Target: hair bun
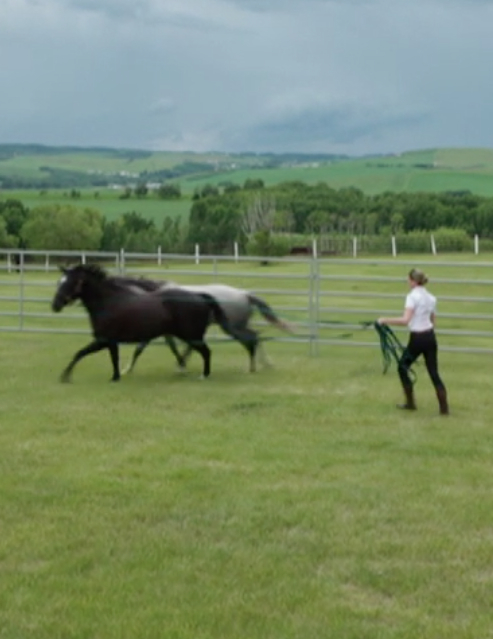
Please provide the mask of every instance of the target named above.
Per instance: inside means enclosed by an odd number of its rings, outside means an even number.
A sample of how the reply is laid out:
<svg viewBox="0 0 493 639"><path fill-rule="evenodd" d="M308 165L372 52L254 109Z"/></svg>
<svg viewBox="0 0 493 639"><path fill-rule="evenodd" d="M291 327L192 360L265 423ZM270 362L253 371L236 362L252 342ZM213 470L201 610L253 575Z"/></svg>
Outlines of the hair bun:
<svg viewBox="0 0 493 639"><path fill-rule="evenodd" d="M418 269L412 269L409 273L409 278L418 285L426 285L428 281L426 274L422 271Z"/></svg>

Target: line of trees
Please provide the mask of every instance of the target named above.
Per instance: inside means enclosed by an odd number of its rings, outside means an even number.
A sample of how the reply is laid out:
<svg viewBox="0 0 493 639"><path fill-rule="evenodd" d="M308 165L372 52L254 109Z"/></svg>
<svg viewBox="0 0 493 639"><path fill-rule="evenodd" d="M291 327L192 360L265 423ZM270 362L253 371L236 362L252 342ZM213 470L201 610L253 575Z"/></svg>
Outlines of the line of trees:
<svg viewBox="0 0 493 639"><path fill-rule="evenodd" d="M231 252L234 241L238 242L242 251L263 255L288 253L291 247L316 235L329 236L361 236L384 239L391 235L424 237L431 232L447 233L455 242L455 250L465 246L475 234L493 241L493 198L478 196L466 191L435 193L386 193L370 196L355 188L334 189L324 183L311 185L301 182L287 182L267 188L261 180L247 180L242 186L226 183L220 186L206 185L194 193L189 219L184 221L164 215L158 223L131 210L116 220L109 221L96 208L82 207L71 204L43 205L29 210L17 199L0 200L0 248L104 250L155 251L159 245L164 252L190 252L197 242L205 253ZM169 197L178 196L176 191L164 194Z"/></svg>
<svg viewBox="0 0 493 639"><path fill-rule="evenodd" d="M71 204L44 205L28 209L19 200L9 199L0 203L0 248L27 248L45 250L94 250L117 251L123 247L130 251L139 252L153 252L161 245L163 252L175 252L188 250L187 225L180 223L179 218L164 216L160 226L153 221L134 211L126 213L116 220L107 220L97 209L89 207L82 208Z"/></svg>
<svg viewBox="0 0 493 639"><path fill-rule="evenodd" d="M493 240L493 198L479 196L466 191L435 193L400 193L388 192L371 196L353 187L334 189L323 182L312 186L302 182L287 182L267 188L260 181L242 189L229 189L226 185L220 193L211 189L195 198L190 214L189 233L191 239L205 245L208 251L219 252L231 246L232 241L246 242L252 252L265 255L286 253L292 245L291 239L318 236L361 236L387 239L392 235L421 237L416 246L423 246L423 238L431 232L439 232L452 242L451 249L458 250L472 245L471 238L475 235Z"/></svg>

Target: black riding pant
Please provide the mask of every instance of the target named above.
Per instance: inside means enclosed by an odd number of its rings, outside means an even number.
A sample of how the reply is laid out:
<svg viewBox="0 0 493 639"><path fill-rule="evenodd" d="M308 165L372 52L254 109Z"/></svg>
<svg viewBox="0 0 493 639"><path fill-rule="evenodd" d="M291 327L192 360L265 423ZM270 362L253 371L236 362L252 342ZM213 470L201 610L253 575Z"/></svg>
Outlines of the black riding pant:
<svg viewBox="0 0 493 639"><path fill-rule="evenodd" d="M445 387L439 375L438 369L437 353L438 349L435 333L433 329L423 332L411 332L408 344L399 360L398 371L402 385L406 387L413 384L409 376L409 369L419 356L423 355L428 373L433 384L436 389L444 389Z"/></svg>

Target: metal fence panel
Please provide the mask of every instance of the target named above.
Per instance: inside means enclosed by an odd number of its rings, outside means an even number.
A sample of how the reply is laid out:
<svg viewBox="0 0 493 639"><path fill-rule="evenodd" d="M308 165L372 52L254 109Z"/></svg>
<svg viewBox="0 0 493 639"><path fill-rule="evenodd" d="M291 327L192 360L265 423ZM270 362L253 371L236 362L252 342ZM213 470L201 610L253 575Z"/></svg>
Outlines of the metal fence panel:
<svg viewBox="0 0 493 639"><path fill-rule="evenodd" d="M374 334L363 329L362 321L374 319L380 315L397 314L401 311L405 294L405 262L394 259L328 258L314 256L277 258L180 255L156 253L152 254L117 252L43 251L15 251L16 260L12 251L2 249L0 253L0 331L8 332L17 331L89 334L87 316L82 309L69 309L60 315L51 313L49 307L56 285L59 264L94 261L104 264L111 274L129 273L187 283L201 283L217 281L248 289L267 300L280 315L286 317L297 330L295 337L278 334L272 338L281 342L306 343L310 354L317 355L320 345L377 346ZM430 267L442 273L433 278L433 284L441 288L439 304L446 307L439 315L438 333L451 340L440 347L451 352L493 353L493 313L484 305L479 313L475 305L492 303L493 262L439 261L420 261L424 268ZM283 264L283 272L276 271L271 264ZM396 271L396 275L381 274L390 268ZM263 328L266 323L256 318L255 323Z"/></svg>

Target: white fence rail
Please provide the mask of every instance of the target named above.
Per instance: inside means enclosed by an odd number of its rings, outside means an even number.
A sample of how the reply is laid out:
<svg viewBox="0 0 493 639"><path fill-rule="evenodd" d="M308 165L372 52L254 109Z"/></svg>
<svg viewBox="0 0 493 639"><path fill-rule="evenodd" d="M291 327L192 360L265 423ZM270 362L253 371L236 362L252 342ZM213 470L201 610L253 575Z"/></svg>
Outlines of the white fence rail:
<svg viewBox="0 0 493 639"><path fill-rule="evenodd" d="M349 346L378 346L373 332L362 329L362 322L374 320L381 315L401 313L406 287L406 272L412 264L396 258L378 260L355 258L266 258L211 256L198 255L130 254L124 251L112 252L16 251L18 259L14 261L9 251L0 250L0 332L17 331L89 334L89 328L85 312L79 307L60 314L51 313L50 305L58 277L58 264L95 261L105 266L110 273L130 273L187 283L218 281L251 290L266 300L280 316L286 318L297 329L294 337L272 332L272 338L282 342L306 342L311 354L316 354L322 344L341 344ZM493 354L493 262L439 261L434 258L431 262L419 264L424 268L431 267L433 275L433 291L439 296L439 326L440 342L442 350ZM255 320L264 328L265 322Z"/></svg>

